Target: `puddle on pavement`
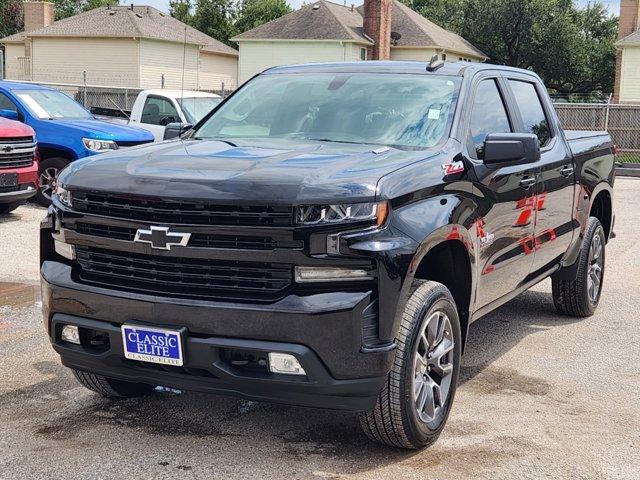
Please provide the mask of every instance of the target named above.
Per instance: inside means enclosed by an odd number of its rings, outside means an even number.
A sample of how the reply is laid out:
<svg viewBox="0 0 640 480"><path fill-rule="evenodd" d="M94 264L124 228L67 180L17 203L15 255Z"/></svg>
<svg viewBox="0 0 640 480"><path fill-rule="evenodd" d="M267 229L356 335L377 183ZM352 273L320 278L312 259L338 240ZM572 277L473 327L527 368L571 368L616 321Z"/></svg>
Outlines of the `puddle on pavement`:
<svg viewBox="0 0 640 480"><path fill-rule="evenodd" d="M0 282L0 307L6 306L18 308L33 305L39 300L40 292L38 286L19 283L12 283Z"/></svg>

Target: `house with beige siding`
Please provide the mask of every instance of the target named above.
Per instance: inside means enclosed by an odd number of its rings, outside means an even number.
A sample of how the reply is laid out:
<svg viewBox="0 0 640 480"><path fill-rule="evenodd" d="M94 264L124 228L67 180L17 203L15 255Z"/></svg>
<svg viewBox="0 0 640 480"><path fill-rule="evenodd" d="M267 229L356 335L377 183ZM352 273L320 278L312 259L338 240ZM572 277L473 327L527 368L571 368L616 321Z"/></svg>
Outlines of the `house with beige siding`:
<svg viewBox="0 0 640 480"><path fill-rule="evenodd" d="M54 4L47 2L25 2L25 31L0 40L0 44L4 45L4 75L6 79L53 83L86 84L147 89L154 88L181 88L184 79L184 88L214 90L236 88L237 82L238 51L188 26L174 18L152 7L147 6L113 7L102 7L54 22Z"/></svg>
<svg viewBox="0 0 640 480"><path fill-rule="evenodd" d="M616 45L617 50L616 77L614 100L621 103L631 103L640 104L640 0L622 0L619 21L619 39Z"/></svg>
<svg viewBox="0 0 640 480"><path fill-rule="evenodd" d="M232 39L239 44L239 78L240 84L268 67L290 64L312 62L350 61L377 59L428 61L435 53L447 61L469 61L480 62L487 59L486 55L463 38L452 32L445 30L397 0L368 0L360 7L347 6L323 0L318 0L291 13L236 36Z"/></svg>

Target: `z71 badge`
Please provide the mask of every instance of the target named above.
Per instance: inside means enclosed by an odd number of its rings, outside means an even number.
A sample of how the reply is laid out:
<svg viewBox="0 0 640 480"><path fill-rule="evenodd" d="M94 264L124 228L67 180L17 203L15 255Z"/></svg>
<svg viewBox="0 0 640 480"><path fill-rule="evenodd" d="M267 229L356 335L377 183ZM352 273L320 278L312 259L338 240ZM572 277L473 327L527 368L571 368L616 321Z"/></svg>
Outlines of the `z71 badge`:
<svg viewBox="0 0 640 480"><path fill-rule="evenodd" d="M462 161L454 161L454 162L447 164L443 164L442 167L444 171L445 175L450 175L459 173L464 172L465 169Z"/></svg>

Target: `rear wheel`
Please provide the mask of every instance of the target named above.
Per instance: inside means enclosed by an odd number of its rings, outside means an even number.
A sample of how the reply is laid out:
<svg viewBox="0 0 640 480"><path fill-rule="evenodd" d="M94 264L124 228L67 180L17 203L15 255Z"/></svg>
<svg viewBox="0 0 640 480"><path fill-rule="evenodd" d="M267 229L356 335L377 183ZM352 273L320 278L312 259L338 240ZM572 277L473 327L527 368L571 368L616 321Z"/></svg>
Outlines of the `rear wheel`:
<svg viewBox="0 0 640 480"><path fill-rule="evenodd" d="M151 385L129 382L113 379L96 374L74 369L72 370L77 380L85 387L106 397L126 398L137 397L148 395L154 391L155 387Z"/></svg>
<svg viewBox="0 0 640 480"><path fill-rule="evenodd" d="M39 180L40 186L35 198L38 204L46 207L51 204L51 197L53 193L59 172L69 164L69 160L62 158L48 158L40 161L40 169Z"/></svg>
<svg viewBox="0 0 640 480"><path fill-rule="evenodd" d="M590 217L586 228L578 263L577 275L574 279L564 280L557 278L552 278L552 291L554 304L557 310L563 314L578 317L585 317L590 316L595 312L600 299L604 277L605 263L605 249L606 237L600 221L594 217Z"/></svg>
<svg viewBox="0 0 640 480"><path fill-rule="evenodd" d="M440 283L419 281L415 283L404 312L398 337L395 361L385 386L379 396L374 410L360 414L360 422L365 433L373 440L391 446L413 449L424 447L436 441L447 420L454 397L459 373L461 334L459 320L455 303L448 289Z"/></svg>
<svg viewBox="0 0 640 480"><path fill-rule="evenodd" d="M21 203L14 203L16 202L12 203L0 204L0 215L4 215L10 213L21 205Z"/></svg>

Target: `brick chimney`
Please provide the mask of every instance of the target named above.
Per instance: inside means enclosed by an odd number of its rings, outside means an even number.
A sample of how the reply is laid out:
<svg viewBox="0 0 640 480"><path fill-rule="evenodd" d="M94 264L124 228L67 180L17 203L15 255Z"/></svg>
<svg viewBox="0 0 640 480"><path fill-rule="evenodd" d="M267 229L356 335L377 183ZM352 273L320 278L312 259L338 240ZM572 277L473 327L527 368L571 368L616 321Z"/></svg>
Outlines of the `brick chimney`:
<svg viewBox="0 0 640 480"><path fill-rule="evenodd" d="M618 34L618 40L622 39L633 33L640 28L640 0L621 0L619 21ZM622 63L622 53L619 49L616 53L616 67L615 74L614 97L613 99L614 103L619 102L620 79Z"/></svg>
<svg viewBox="0 0 640 480"><path fill-rule="evenodd" d="M373 60L390 60L391 32L391 16L392 0L364 0L364 18L363 20L364 32L373 40L374 44L370 49L370 53L369 58Z"/></svg>
<svg viewBox="0 0 640 480"><path fill-rule="evenodd" d="M48 2L25 1L23 4L24 12L24 31L27 33L49 26L55 21L55 7L54 3Z"/></svg>

